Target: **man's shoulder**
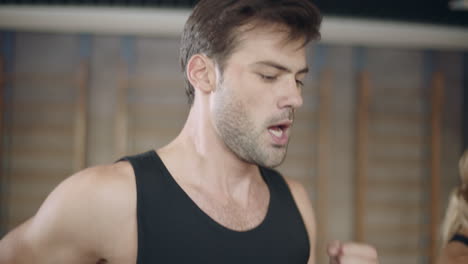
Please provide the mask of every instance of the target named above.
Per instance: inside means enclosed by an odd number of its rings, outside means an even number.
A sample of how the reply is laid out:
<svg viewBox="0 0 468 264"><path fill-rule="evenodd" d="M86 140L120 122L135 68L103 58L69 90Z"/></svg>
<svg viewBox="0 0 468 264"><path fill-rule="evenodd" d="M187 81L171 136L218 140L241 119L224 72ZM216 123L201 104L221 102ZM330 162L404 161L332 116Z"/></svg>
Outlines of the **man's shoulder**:
<svg viewBox="0 0 468 264"><path fill-rule="evenodd" d="M135 205L136 194L133 171L131 165L127 162L119 162L113 164L96 166L84 169L67 178L55 188L43 204L35 218L40 216L43 211L48 212L52 215L55 213L59 217L63 217L62 212L66 212L70 219L61 219L67 221L74 222L78 225L83 224L89 224L88 221L104 218L111 219L127 212L131 212Z"/></svg>
<svg viewBox="0 0 468 264"><path fill-rule="evenodd" d="M58 186L55 191L61 192L61 198L66 201L70 198L70 202L86 205L85 207L87 211L94 211L98 214L116 214L126 212L134 207L136 192L134 175L132 167L128 162L123 161L112 164L94 166L83 170L71 176Z"/></svg>
<svg viewBox="0 0 468 264"><path fill-rule="evenodd" d="M130 163L126 161L121 161L111 164L107 164L90 167L78 172L71 176L65 181L70 181L74 184L81 185L81 184L86 185L92 190L100 190L100 188L106 188L133 187L130 185L134 180L134 176L133 169Z"/></svg>
<svg viewBox="0 0 468 264"><path fill-rule="evenodd" d="M122 195L132 190L132 181L134 182L133 170L128 162L119 162L112 164L100 165L86 168L68 177L56 187L50 195L50 197L59 196L62 198L66 198L77 199L77 202L89 199L102 197L102 195L110 195L111 191L115 193L119 192Z"/></svg>

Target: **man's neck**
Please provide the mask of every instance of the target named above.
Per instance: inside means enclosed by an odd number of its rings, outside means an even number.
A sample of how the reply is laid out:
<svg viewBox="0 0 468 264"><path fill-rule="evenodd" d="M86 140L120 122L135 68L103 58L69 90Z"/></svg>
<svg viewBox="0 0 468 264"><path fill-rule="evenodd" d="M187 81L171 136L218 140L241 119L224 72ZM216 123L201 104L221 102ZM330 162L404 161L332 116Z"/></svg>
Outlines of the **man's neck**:
<svg viewBox="0 0 468 264"><path fill-rule="evenodd" d="M258 183L262 180L257 165L246 162L242 160L226 146L216 132L209 120L201 118L199 116L208 116L192 109L185 125L178 137L168 145L158 150L159 155L175 178L185 183L192 184L209 191L218 192L223 195L240 198L248 195L252 183Z"/></svg>

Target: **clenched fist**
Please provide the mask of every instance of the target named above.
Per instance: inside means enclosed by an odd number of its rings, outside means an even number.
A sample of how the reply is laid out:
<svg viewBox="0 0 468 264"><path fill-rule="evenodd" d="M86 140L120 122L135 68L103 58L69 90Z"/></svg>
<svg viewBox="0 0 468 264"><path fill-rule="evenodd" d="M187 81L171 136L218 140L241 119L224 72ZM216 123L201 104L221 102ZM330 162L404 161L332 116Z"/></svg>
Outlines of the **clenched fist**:
<svg viewBox="0 0 468 264"><path fill-rule="evenodd" d="M376 249L370 245L351 242L349 243L345 243L338 241L334 241L328 245L327 252L330 258L330 264L378 264L378 257Z"/></svg>

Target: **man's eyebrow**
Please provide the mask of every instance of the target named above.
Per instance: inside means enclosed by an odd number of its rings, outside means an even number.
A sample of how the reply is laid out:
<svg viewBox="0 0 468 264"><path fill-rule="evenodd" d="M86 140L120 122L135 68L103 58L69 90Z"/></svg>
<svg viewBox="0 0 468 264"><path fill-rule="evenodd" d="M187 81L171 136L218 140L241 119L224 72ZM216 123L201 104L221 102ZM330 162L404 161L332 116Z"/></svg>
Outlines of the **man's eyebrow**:
<svg viewBox="0 0 468 264"><path fill-rule="evenodd" d="M278 63L271 61L259 61L261 62L257 62L253 65L262 65L266 66L273 67L281 71L287 72L288 73L292 73L292 70ZM309 72L309 69L306 65L306 67L298 71L297 74L304 74Z"/></svg>

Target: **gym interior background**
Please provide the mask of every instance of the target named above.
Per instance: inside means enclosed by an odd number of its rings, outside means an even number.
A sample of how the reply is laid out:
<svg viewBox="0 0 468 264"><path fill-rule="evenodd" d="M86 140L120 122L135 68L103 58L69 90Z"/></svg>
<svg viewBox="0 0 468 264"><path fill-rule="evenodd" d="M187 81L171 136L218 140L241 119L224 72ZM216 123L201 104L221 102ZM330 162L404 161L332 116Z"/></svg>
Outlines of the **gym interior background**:
<svg viewBox="0 0 468 264"><path fill-rule="evenodd" d="M314 204L318 223L318 249L323 252L325 243L331 239L355 240L369 242L378 248L382 264L433 263L437 254L441 219L445 210L449 191L459 182L457 163L463 149L468 147L468 14L462 1L410 1L361 1L359 6L332 1L314 1L325 13L322 42L309 47L311 54L308 60L312 68L304 89L304 106L298 112L286 162L278 168L283 174L300 180L307 188ZM122 156L161 147L177 135L185 121L189 109L183 87L183 81L178 62L179 35L194 1L0 1L0 236L34 214L47 195L60 181L84 167L113 162ZM323 260L322 253L316 257Z"/></svg>

